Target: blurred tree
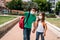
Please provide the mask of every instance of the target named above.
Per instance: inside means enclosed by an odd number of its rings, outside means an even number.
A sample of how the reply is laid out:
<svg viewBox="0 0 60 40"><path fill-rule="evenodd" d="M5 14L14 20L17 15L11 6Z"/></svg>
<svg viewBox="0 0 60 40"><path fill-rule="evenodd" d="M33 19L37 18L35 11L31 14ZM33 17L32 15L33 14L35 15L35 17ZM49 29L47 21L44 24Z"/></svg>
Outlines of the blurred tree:
<svg viewBox="0 0 60 40"><path fill-rule="evenodd" d="M22 6L21 8L22 4L22 1L20 0L12 0L12 1L7 3L6 6L7 7L10 9L21 10L22 10Z"/></svg>
<svg viewBox="0 0 60 40"><path fill-rule="evenodd" d="M22 4L22 8L26 11L30 9L31 8L35 8L33 7L37 8L38 8L38 7L37 3L33 2L23 2Z"/></svg>
<svg viewBox="0 0 60 40"><path fill-rule="evenodd" d="M38 5L38 9L41 11L50 11L51 9L51 3L50 3L45 0L32 0L32 1L37 3Z"/></svg>
<svg viewBox="0 0 60 40"><path fill-rule="evenodd" d="M59 15L60 9L60 1L58 2L57 2L55 10L56 14Z"/></svg>
<svg viewBox="0 0 60 40"><path fill-rule="evenodd" d="M52 4L48 2L46 2L46 11L52 12L51 11Z"/></svg>
<svg viewBox="0 0 60 40"><path fill-rule="evenodd" d="M46 2L48 0L32 0L32 2L36 1L34 2L39 1Z"/></svg>

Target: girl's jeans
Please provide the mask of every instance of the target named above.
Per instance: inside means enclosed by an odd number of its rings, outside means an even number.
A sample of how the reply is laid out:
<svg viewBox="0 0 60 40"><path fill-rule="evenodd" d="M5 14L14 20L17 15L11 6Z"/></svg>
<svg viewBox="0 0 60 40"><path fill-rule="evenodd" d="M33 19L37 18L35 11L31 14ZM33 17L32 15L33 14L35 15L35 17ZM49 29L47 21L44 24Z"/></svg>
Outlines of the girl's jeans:
<svg viewBox="0 0 60 40"><path fill-rule="evenodd" d="M30 28L24 28L23 33L24 40L30 40L30 36L31 30Z"/></svg>
<svg viewBox="0 0 60 40"><path fill-rule="evenodd" d="M41 40L44 40L44 37L43 32L36 32L36 40L39 40L39 36L41 35Z"/></svg>

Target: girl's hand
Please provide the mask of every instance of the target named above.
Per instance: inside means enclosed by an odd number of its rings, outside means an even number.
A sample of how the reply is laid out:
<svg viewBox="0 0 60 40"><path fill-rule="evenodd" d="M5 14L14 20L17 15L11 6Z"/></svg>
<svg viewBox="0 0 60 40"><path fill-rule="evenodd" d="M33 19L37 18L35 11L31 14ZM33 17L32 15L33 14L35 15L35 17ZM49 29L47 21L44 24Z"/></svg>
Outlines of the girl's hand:
<svg viewBox="0 0 60 40"><path fill-rule="evenodd" d="M33 33L35 33L34 29L32 32Z"/></svg>
<svg viewBox="0 0 60 40"><path fill-rule="evenodd" d="M44 33L44 36L46 36L46 33Z"/></svg>

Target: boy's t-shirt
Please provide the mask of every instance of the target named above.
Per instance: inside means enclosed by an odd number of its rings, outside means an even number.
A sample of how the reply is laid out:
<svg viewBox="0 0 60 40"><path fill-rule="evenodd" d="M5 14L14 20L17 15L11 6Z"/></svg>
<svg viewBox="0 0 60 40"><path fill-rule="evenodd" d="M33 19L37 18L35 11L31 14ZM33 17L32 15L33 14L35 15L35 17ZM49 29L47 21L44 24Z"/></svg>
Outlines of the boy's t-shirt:
<svg viewBox="0 0 60 40"><path fill-rule="evenodd" d="M30 13L30 15L27 22L24 26L26 28L31 28L32 27L32 23L36 21L36 16L35 15ZM26 22L29 12L25 12L24 15L25 15L25 19L24 22Z"/></svg>

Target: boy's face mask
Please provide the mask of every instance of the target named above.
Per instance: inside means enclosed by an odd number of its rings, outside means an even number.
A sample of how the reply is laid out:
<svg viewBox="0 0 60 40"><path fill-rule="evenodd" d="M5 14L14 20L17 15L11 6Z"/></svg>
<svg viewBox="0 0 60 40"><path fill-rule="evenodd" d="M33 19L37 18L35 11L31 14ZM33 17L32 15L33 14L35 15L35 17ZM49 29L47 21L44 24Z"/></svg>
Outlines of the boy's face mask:
<svg viewBox="0 0 60 40"><path fill-rule="evenodd" d="M35 14L35 12L31 11L31 14Z"/></svg>
<svg viewBox="0 0 60 40"><path fill-rule="evenodd" d="M31 9L31 14L35 14L36 13L35 9Z"/></svg>

